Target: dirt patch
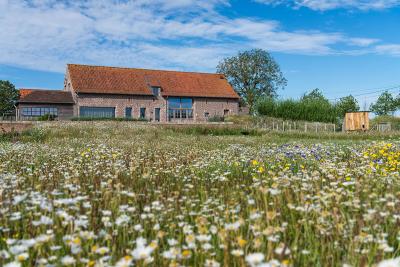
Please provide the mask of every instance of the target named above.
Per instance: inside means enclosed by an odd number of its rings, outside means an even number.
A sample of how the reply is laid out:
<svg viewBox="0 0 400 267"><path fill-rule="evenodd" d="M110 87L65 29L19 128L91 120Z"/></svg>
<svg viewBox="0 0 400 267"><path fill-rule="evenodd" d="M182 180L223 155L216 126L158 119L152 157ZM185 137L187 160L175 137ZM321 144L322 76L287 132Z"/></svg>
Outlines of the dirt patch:
<svg viewBox="0 0 400 267"><path fill-rule="evenodd" d="M33 123L29 122L0 122L0 134L3 134L12 132L16 132L20 133L33 127Z"/></svg>

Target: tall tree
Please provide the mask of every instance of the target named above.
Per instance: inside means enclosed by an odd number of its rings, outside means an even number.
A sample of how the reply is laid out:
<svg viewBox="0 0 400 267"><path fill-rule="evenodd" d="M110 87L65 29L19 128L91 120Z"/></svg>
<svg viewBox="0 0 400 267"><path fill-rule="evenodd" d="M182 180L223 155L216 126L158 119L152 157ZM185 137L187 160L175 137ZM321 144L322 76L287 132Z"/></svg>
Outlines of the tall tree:
<svg viewBox="0 0 400 267"><path fill-rule="evenodd" d="M5 113L13 111L15 103L18 100L19 94L18 90L15 87L11 82L7 81L0 80L0 115L4 114Z"/></svg>
<svg viewBox="0 0 400 267"><path fill-rule="evenodd" d="M240 52L235 56L223 59L217 66L217 72L225 75L236 91L249 107L251 113L254 111L255 104L262 96L276 97L278 89L282 89L286 86L287 82L282 73L278 64L274 59L267 51L260 49L254 49L249 51Z"/></svg>
<svg viewBox="0 0 400 267"><path fill-rule="evenodd" d="M398 104L396 99L394 98L392 94L387 91L384 91L378 98L376 102L372 104L370 108L372 112L379 116L382 115L386 115L393 114L398 108Z"/></svg>
<svg viewBox="0 0 400 267"><path fill-rule="evenodd" d="M311 91L312 92L306 93L301 97L301 101L319 101L327 103L329 103L329 100L324 96L322 92L319 88L316 88Z"/></svg>
<svg viewBox="0 0 400 267"><path fill-rule="evenodd" d="M317 88L302 96L300 100L300 109L299 113L301 113L301 117L305 120L309 121L330 122L335 122L337 119L335 112L335 109L332 103L325 97L320 89Z"/></svg>
<svg viewBox="0 0 400 267"><path fill-rule="evenodd" d="M357 100L351 95L348 96L340 98L335 107L336 107L337 114L339 118L344 118L345 114L348 112L354 112L359 111L360 108Z"/></svg>

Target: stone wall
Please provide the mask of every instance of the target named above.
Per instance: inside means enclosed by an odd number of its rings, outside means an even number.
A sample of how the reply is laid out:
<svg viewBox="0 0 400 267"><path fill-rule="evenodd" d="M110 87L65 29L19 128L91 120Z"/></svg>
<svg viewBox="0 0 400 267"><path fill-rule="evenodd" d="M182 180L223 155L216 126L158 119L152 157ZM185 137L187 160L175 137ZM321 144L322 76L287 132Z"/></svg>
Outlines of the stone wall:
<svg viewBox="0 0 400 267"><path fill-rule="evenodd" d="M33 124L29 122L0 122L0 134L3 134L13 132L19 132L19 133L29 129L33 127Z"/></svg>

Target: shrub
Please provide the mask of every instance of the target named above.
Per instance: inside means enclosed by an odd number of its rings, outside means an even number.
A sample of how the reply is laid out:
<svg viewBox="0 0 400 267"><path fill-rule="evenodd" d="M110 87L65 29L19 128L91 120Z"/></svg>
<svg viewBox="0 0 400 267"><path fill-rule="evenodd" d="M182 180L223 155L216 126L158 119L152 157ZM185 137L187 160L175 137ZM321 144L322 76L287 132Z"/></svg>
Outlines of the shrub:
<svg viewBox="0 0 400 267"><path fill-rule="evenodd" d="M73 121L140 121L147 122L148 120L144 118L132 118L118 117L114 118L104 117L74 117L70 119Z"/></svg>
<svg viewBox="0 0 400 267"><path fill-rule="evenodd" d="M43 115L37 118L39 119L36 120L41 121L53 121L58 117L52 114L46 114L44 115Z"/></svg>
<svg viewBox="0 0 400 267"><path fill-rule="evenodd" d="M371 128L375 127L378 123L385 123L387 122L391 124L391 129L394 130L400 130L400 118L398 117L386 115L382 115L384 116L379 116L372 119L370 124Z"/></svg>
<svg viewBox="0 0 400 267"><path fill-rule="evenodd" d="M19 136L18 132L10 132L4 133L0 132L0 143L3 142L9 142L14 140Z"/></svg>
<svg viewBox="0 0 400 267"><path fill-rule="evenodd" d="M48 133L46 130L39 128L33 128L22 132L20 135L18 139L22 141L23 142L41 142L45 141L46 137L47 137Z"/></svg>
<svg viewBox="0 0 400 267"><path fill-rule="evenodd" d="M265 115L268 116L274 116L276 113L276 102L273 98L269 97L267 97L258 102L257 107L256 107L259 114Z"/></svg>
<svg viewBox="0 0 400 267"><path fill-rule="evenodd" d="M208 122L224 122L225 118L222 116L215 115L213 116L209 118L208 117Z"/></svg>
<svg viewBox="0 0 400 267"><path fill-rule="evenodd" d="M48 131L45 130L40 128L31 128L33 129L26 130L20 133L16 132L0 133L0 142L8 142L12 141L14 142L18 141L25 142L44 142L48 136Z"/></svg>

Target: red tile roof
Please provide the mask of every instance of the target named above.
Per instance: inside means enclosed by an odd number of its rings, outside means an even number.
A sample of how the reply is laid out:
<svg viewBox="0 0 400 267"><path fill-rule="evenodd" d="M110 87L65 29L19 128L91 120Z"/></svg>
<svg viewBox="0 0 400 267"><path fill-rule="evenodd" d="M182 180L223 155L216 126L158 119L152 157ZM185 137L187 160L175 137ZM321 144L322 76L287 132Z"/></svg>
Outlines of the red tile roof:
<svg viewBox="0 0 400 267"><path fill-rule="evenodd" d="M161 87L161 94L164 96L177 96L227 98L240 98L222 74L187 72L125 68L95 66L68 64L67 67L70 77L72 86L75 92L80 93L128 94L143 95L152 95L151 86L156 86Z"/></svg>
<svg viewBox="0 0 400 267"><path fill-rule="evenodd" d="M52 90L32 89L21 89L19 90L20 94L19 103L47 103L52 104L50 103L59 104L74 104L74 101L71 92L64 91L58 90Z"/></svg>

